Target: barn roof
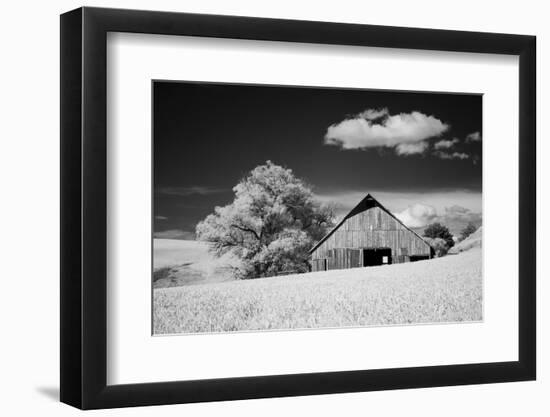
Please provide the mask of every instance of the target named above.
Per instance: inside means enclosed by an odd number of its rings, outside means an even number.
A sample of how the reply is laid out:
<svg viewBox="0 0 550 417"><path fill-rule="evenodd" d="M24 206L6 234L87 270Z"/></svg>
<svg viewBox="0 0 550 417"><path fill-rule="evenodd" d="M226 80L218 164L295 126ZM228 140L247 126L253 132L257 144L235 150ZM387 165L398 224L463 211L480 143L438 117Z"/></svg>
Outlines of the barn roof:
<svg viewBox="0 0 550 417"><path fill-rule="evenodd" d="M397 221L400 224L425 242L423 238L414 231L408 227L400 220L381 204L369 193L329 232L319 241L313 247L309 252L310 253L314 252L320 245L324 242L337 230L338 230L345 221L350 218L373 207L378 207L384 211ZM428 246L429 244L426 242Z"/></svg>

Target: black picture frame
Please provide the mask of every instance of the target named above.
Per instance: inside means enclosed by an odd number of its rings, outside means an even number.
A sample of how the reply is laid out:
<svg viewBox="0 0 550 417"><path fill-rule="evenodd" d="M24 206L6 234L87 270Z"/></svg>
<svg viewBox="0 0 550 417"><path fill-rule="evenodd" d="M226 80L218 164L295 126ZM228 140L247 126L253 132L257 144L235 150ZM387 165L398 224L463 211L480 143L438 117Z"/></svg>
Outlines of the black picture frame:
<svg viewBox="0 0 550 417"><path fill-rule="evenodd" d="M533 380L536 376L536 133L536 38L532 36L288 20L83 7L61 15L61 330L61 401L82 409L89 409L306 395ZM519 56L519 311L519 361L505 362L299 374L248 377L108 386L106 382L107 364L106 206L107 113L106 108L106 41L108 32L121 32L277 41L514 55Z"/></svg>

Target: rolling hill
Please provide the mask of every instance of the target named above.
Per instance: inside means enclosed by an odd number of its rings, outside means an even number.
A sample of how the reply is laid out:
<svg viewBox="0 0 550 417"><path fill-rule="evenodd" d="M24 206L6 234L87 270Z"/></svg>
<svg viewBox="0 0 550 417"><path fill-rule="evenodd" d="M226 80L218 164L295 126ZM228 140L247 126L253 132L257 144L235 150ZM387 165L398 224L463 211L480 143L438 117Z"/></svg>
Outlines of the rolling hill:
<svg viewBox="0 0 550 417"><path fill-rule="evenodd" d="M210 283L174 288L158 288L154 290L154 334L163 334L333 327L445 322L482 321L482 274L481 249L474 248L458 255L410 263L374 267L327 271L242 281Z"/></svg>
<svg viewBox="0 0 550 417"><path fill-rule="evenodd" d="M476 231L463 240L454 245L449 251L449 254L455 254L473 249L474 248L481 248L482 244L482 227L479 227Z"/></svg>
<svg viewBox="0 0 550 417"><path fill-rule="evenodd" d="M197 284L232 280L231 267L236 261L229 256L218 258L209 253L209 243L191 240L159 239L154 239L153 244L153 288L158 288Z"/></svg>

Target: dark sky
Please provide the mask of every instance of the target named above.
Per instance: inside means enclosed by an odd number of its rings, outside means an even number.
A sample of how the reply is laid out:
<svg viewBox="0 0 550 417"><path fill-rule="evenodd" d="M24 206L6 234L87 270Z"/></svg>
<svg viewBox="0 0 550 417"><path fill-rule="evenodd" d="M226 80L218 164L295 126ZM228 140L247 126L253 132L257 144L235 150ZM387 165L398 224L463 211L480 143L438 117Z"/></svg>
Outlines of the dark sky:
<svg viewBox="0 0 550 417"><path fill-rule="evenodd" d="M219 84L155 81L153 85L154 202L155 232L170 231L193 231L197 222L213 211L215 205L224 205L232 201L232 188L248 171L268 160L292 169L296 175L306 180L324 201L349 197L345 210L361 193L377 192L391 201L380 201L393 210L403 210L405 196L413 204L419 203L433 206L440 212L454 204L480 211L482 178L481 140L467 140L469 134L482 131L482 99L481 95L398 92L390 91ZM409 114L415 111L435 118L449 126L444 133L425 140L429 147L421 153L400 156L394 147L389 146L348 149L324 143L327 127L358 116L363 110L387 108L389 115ZM455 140L451 148L442 150L448 155L456 155L446 158L435 149L435 142ZM468 202L461 201L463 195L469 196Z"/></svg>

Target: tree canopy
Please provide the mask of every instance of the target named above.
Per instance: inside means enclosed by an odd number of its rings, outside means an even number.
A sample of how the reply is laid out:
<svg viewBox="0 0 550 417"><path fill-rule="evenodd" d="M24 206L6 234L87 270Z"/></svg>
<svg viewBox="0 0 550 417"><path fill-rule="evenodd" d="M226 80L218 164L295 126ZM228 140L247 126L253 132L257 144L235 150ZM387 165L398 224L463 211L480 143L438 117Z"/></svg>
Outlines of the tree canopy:
<svg viewBox="0 0 550 417"><path fill-rule="evenodd" d="M449 248L453 247L455 242L454 241L453 236L450 232L448 228L440 223L436 222L427 226L424 232L424 236L432 239L439 238L443 239L446 243Z"/></svg>
<svg viewBox="0 0 550 417"><path fill-rule="evenodd" d="M426 242L433 248L436 257L441 257L446 255L449 249L449 247L447 243L444 239L437 237L438 238L433 238L425 237Z"/></svg>
<svg viewBox="0 0 550 417"><path fill-rule="evenodd" d="M334 223L334 214L332 208L317 202L311 189L304 181L296 177L291 170L268 161L263 165L257 166L233 188L235 195L232 203L222 207L216 207L213 214L209 215L196 226L197 239L212 243L212 251L219 256L230 252L241 261L235 272L238 278L253 278L271 276L286 272L307 272L309 268L309 250L327 231Z"/></svg>

